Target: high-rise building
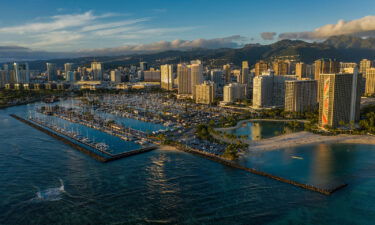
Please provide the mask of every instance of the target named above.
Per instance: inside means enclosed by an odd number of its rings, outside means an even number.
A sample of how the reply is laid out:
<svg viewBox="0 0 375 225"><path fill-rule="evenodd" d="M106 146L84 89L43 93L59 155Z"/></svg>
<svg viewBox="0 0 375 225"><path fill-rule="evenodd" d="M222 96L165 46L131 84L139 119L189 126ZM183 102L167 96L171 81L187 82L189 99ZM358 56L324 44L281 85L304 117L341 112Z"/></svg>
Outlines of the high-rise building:
<svg viewBox="0 0 375 225"><path fill-rule="evenodd" d="M211 81L205 81L201 84L199 84L195 86L195 91L196 93L195 98L195 102L199 104L211 104L213 103L215 99L216 93L215 83Z"/></svg>
<svg viewBox="0 0 375 225"><path fill-rule="evenodd" d="M314 74L315 80L319 80L320 74L326 74L335 73L339 73L340 71L340 64L338 61L330 59L319 59L314 62L315 68L315 72Z"/></svg>
<svg viewBox="0 0 375 225"><path fill-rule="evenodd" d="M7 70L8 72L9 69L9 65L7 64L3 64L2 70Z"/></svg>
<svg viewBox="0 0 375 225"><path fill-rule="evenodd" d="M69 70L65 72L65 80L68 82L75 82L76 80L76 73L73 71L69 71Z"/></svg>
<svg viewBox="0 0 375 225"><path fill-rule="evenodd" d="M224 71L220 69L214 69L210 71L210 80L213 81L216 85L216 92L221 94L223 90L224 84L224 79L223 74L224 76Z"/></svg>
<svg viewBox="0 0 375 225"><path fill-rule="evenodd" d="M250 70L249 66L248 61L243 61L242 64L242 68L240 76L239 83L244 84L245 84L249 85L250 83Z"/></svg>
<svg viewBox="0 0 375 225"><path fill-rule="evenodd" d="M173 77L173 65L167 64L165 65L161 65L160 69L161 75L161 88L167 90L172 90L173 88L173 82L174 78Z"/></svg>
<svg viewBox="0 0 375 225"><path fill-rule="evenodd" d="M196 85L202 84L203 80L203 67L202 63L198 60L191 62L194 63L190 65L191 73L191 91L192 89L193 98L195 98L195 89Z"/></svg>
<svg viewBox="0 0 375 225"><path fill-rule="evenodd" d="M255 65L255 76L259 76L260 75L264 72L268 72L266 71L270 68L268 68L268 63L262 60L260 61L258 61Z"/></svg>
<svg viewBox="0 0 375 225"><path fill-rule="evenodd" d="M372 61L367 59L363 59L360 61L359 72L363 75L361 76L366 77L367 74L366 73L367 69L371 68L373 63L372 62Z"/></svg>
<svg viewBox="0 0 375 225"><path fill-rule="evenodd" d="M65 63L64 66L64 70L65 72L72 71L73 71L73 65L75 64L71 63Z"/></svg>
<svg viewBox="0 0 375 225"><path fill-rule="evenodd" d="M296 62L295 69L295 73L297 77L297 79L300 79L307 78L307 68L305 63L301 62L297 63Z"/></svg>
<svg viewBox="0 0 375 225"><path fill-rule="evenodd" d="M223 66L224 75L224 79L225 83L227 83L231 82L231 65L229 64L227 64Z"/></svg>
<svg viewBox="0 0 375 225"><path fill-rule="evenodd" d="M118 83L122 82L121 81L122 74L121 71L120 71L116 69L117 70L111 70L110 74L110 78L111 82Z"/></svg>
<svg viewBox="0 0 375 225"><path fill-rule="evenodd" d="M375 95L375 68L369 68L366 70L365 89L365 94L370 96Z"/></svg>
<svg viewBox="0 0 375 225"><path fill-rule="evenodd" d="M93 80L103 80L103 64L100 62L92 62L91 65L91 71L93 76Z"/></svg>
<svg viewBox="0 0 375 225"><path fill-rule="evenodd" d="M147 82L160 82L161 80L161 74L160 70L155 70L154 68L150 68L150 70L144 71L143 70L144 76L144 81Z"/></svg>
<svg viewBox="0 0 375 225"><path fill-rule="evenodd" d="M281 60L276 60L278 61L274 61L272 65L273 65L274 74L277 75L285 75L289 74L289 65L288 63Z"/></svg>
<svg viewBox="0 0 375 225"><path fill-rule="evenodd" d="M341 69L348 68L353 68L357 67L357 63L353 62L340 62L340 67Z"/></svg>
<svg viewBox="0 0 375 225"><path fill-rule="evenodd" d="M231 103L245 99L246 99L247 93L246 94L247 89L245 84L233 83L227 84L229 85L224 86L223 93L223 102L226 103Z"/></svg>
<svg viewBox="0 0 375 225"><path fill-rule="evenodd" d="M253 80L253 107L256 108L279 107L283 107L285 102L285 81L290 80L295 80L296 76L289 75L279 76L274 76L273 71L269 71L268 73L263 73L262 75L256 76Z"/></svg>
<svg viewBox="0 0 375 225"><path fill-rule="evenodd" d="M353 74L354 73L354 69L357 68L357 63L351 62L340 62L340 73L349 73Z"/></svg>
<svg viewBox="0 0 375 225"><path fill-rule="evenodd" d="M269 107L273 106L273 75L257 75L253 80L253 99L252 97L253 102L252 104L254 108L258 108Z"/></svg>
<svg viewBox="0 0 375 225"><path fill-rule="evenodd" d="M5 84L10 83L9 71L7 70L0 70L0 88L6 87L5 86Z"/></svg>
<svg viewBox="0 0 375 225"><path fill-rule="evenodd" d="M295 112L299 112L314 111L317 105L317 80L312 80L307 79L305 80L291 80L285 82L285 111Z"/></svg>
<svg viewBox="0 0 375 225"><path fill-rule="evenodd" d="M359 120L360 104L361 88L360 88L362 80L356 69L354 74L344 74L340 73L332 74L321 74L319 82L319 125L323 127L327 126L335 128L343 123L347 124L352 122L356 122Z"/></svg>
<svg viewBox="0 0 375 225"><path fill-rule="evenodd" d="M140 62L140 69L141 71L145 71L148 70L148 63L146 62Z"/></svg>
<svg viewBox="0 0 375 225"><path fill-rule="evenodd" d="M12 79L14 83L28 83L30 79L30 76L29 67L28 63L19 63L15 62L13 65L13 77Z"/></svg>
<svg viewBox="0 0 375 225"><path fill-rule="evenodd" d="M57 73L56 64L52 63L46 63L46 68L47 68L46 72L47 70L48 81L57 81Z"/></svg>
<svg viewBox="0 0 375 225"><path fill-rule="evenodd" d="M178 64L177 69L178 88L178 94L192 94L191 83L191 71L190 66L189 66L185 64Z"/></svg>
<svg viewBox="0 0 375 225"><path fill-rule="evenodd" d="M214 69L210 71L210 80L214 82L217 86L225 84L224 83L224 78L223 80L224 71L220 69Z"/></svg>

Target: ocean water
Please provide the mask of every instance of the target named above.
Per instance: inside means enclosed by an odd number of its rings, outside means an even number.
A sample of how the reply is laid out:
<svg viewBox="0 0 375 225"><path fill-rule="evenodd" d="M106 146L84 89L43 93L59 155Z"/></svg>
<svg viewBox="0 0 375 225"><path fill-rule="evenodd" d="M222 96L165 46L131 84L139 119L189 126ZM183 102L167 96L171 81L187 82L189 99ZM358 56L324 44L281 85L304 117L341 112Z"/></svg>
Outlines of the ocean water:
<svg viewBox="0 0 375 225"><path fill-rule="evenodd" d="M329 166L335 174L345 179L349 186L330 196L326 196L235 169L192 155L176 151L158 150L138 155L109 163L100 163L43 133L32 128L8 116L9 113L22 112L25 108L21 106L0 110L0 224L192 224L373 224L375 220L375 164L374 149L364 145L336 145L330 147L341 160ZM252 159L256 162L264 160L256 165L272 172L277 172L278 167L293 166L287 173L299 173L300 168L284 162L281 158L283 154L293 155L303 158L302 162L306 162L309 157L315 158L306 166L302 166L303 170L322 177L322 173L314 173L322 159L315 156L317 147L306 147L289 154L282 150ZM346 153L348 148L354 153ZM274 160L276 165L270 166Z"/></svg>

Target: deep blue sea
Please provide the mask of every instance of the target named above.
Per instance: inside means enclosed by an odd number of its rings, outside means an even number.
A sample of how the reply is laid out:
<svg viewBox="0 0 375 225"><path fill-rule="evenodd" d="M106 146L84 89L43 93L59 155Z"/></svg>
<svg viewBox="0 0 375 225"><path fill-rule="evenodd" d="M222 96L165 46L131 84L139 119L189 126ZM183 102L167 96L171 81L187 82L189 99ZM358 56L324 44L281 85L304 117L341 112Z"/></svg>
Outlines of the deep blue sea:
<svg viewBox="0 0 375 225"><path fill-rule="evenodd" d="M158 150L138 155L109 163L101 163L78 151L8 116L9 113L25 113L26 105L0 110L0 224L46 224L228 224L375 224L375 147L363 145L337 145L311 146L273 151L250 155L241 162L251 167L261 168L269 172L310 182L342 179L350 185L330 196L326 196L225 166L190 154L174 151Z"/></svg>

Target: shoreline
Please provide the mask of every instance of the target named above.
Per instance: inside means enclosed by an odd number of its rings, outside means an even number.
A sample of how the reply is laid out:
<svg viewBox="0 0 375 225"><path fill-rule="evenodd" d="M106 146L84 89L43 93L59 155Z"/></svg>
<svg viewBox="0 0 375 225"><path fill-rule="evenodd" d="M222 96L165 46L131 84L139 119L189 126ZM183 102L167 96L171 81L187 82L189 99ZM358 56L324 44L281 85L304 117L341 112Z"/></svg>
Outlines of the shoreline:
<svg viewBox="0 0 375 225"><path fill-rule="evenodd" d="M302 131L296 133L286 134L262 140L254 141L246 140L249 145L248 152L266 150L275 150L284 148L304 146L304 145L323 144L336 143L359 144L375 145L375 136L369 135L356 135L342 134L334 136L324 136L316 134L311 133L306 131Z"/></svg>
<svg viewBox="0 0 375 225"><path fill-rule="evenodd" d="M166 145L160 144L162 145L158 145L157 149L159 150L172 151L179 151L177 148L177 147L170 145Z"/></svg>

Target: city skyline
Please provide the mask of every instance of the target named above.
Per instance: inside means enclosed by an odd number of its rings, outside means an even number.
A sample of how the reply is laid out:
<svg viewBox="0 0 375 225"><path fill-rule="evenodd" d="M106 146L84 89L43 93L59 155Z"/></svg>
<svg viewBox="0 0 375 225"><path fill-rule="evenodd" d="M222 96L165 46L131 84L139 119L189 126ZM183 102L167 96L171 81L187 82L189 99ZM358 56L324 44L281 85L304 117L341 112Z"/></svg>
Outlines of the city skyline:
<svg viewBox="0 0 375 225"><path fill-rule="evenodd" d="M120 48L124 51L132 52L153 50L186 49L198 47L209 48L219 48L223 47L236 48L248 43L255 43L268 44L283 39L297 39L309 41L321 41L333 35L357 35L363 37L373 37L375 33L375 16L371 14L375 7L375 3L370 1L362 1L360 5L350 1L332 1L321 7L322 1L301 4L293 0L287 4L274 1L266 3L237 1L230 3L226 1L218 1L213 5L210 1L196 2L147 1L140 5L135 2L128 1L124 4L117 1L104 2L94 1L66 1L62 2L41 0L37 1L5 1L2 6L3 12L0 16L0 46L16 46L29 48L33 50L68 52L91 51L96 50L107 51L113 48ZM319 18L315 15L319 11Z"/></svg>

